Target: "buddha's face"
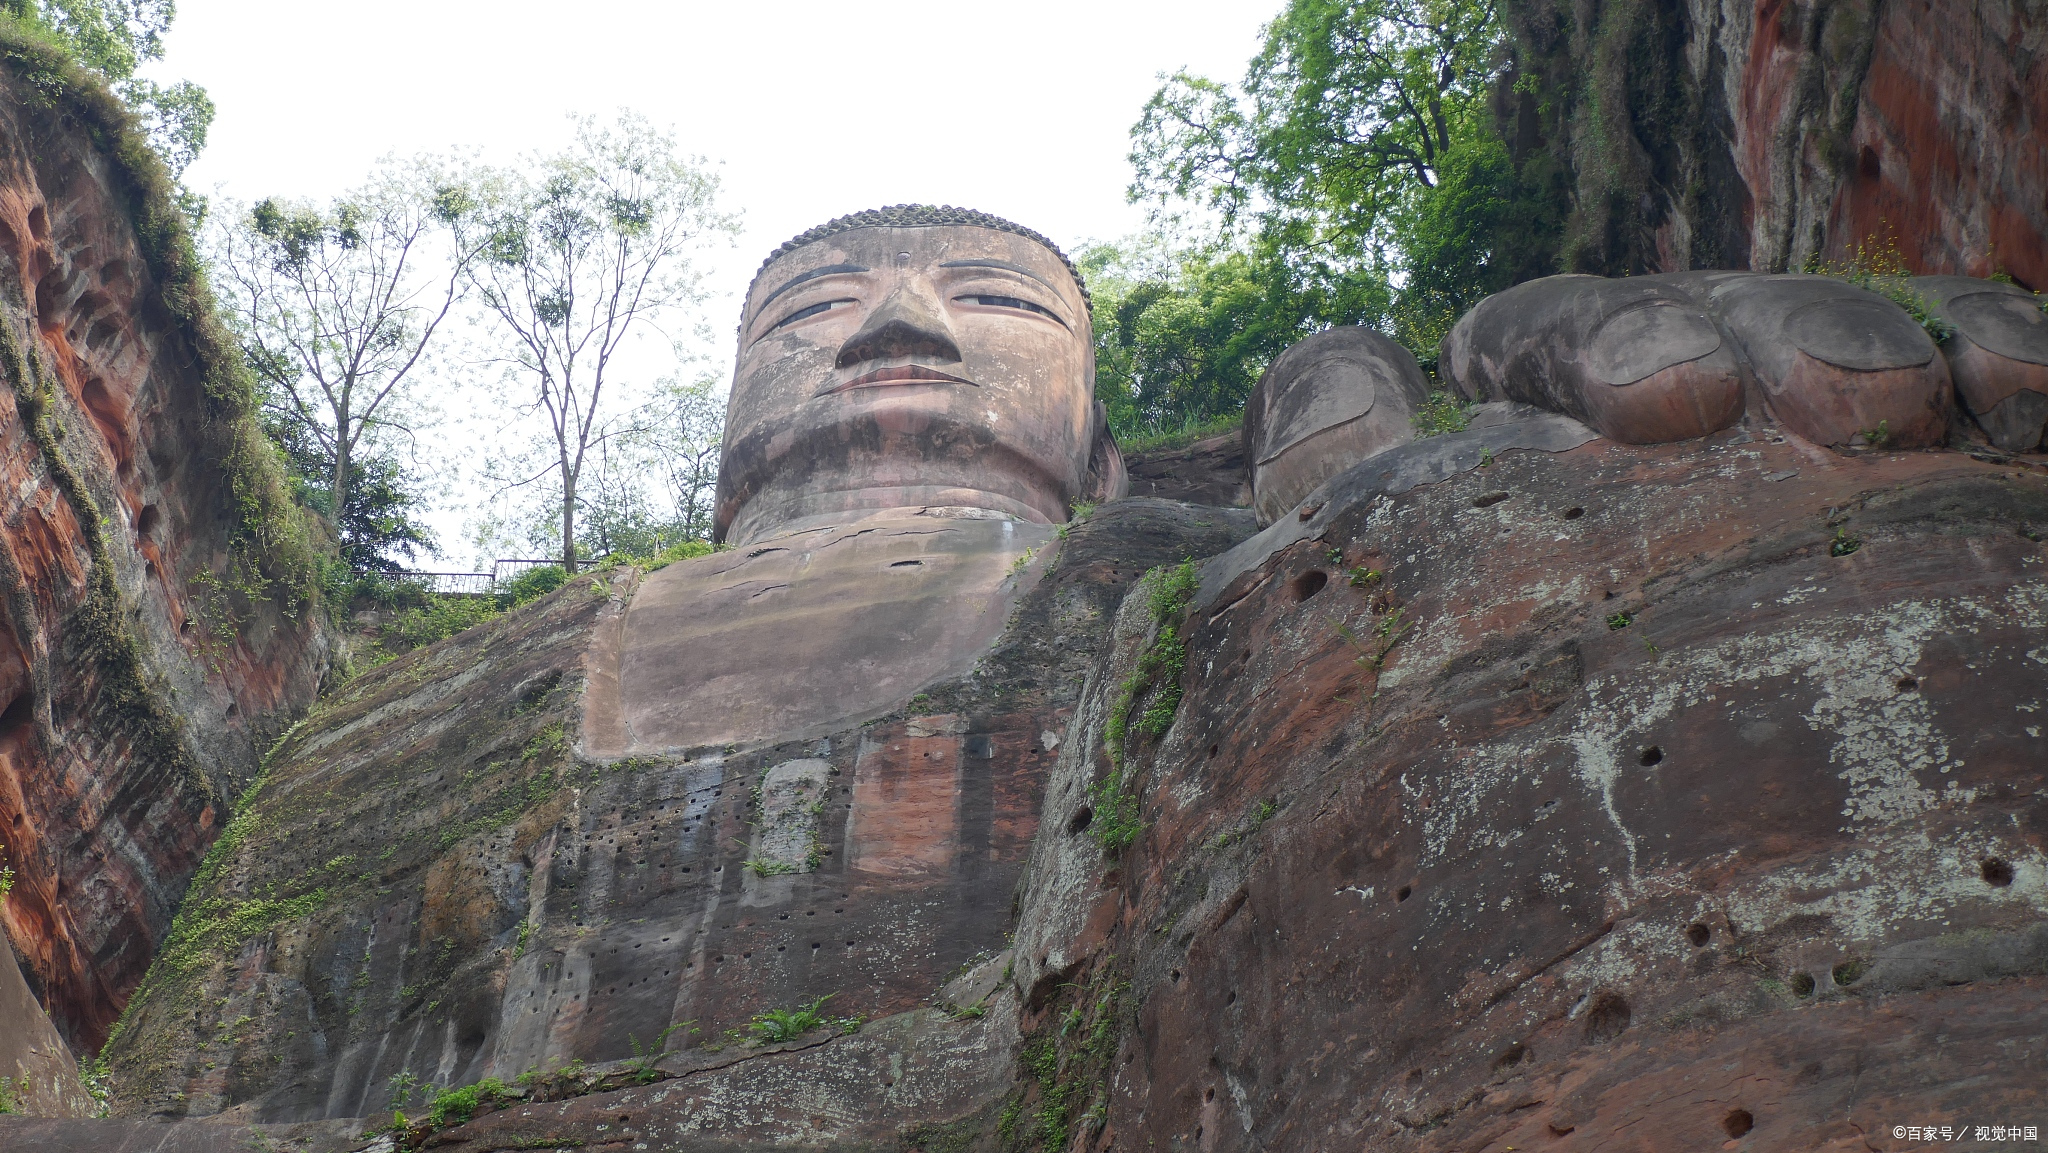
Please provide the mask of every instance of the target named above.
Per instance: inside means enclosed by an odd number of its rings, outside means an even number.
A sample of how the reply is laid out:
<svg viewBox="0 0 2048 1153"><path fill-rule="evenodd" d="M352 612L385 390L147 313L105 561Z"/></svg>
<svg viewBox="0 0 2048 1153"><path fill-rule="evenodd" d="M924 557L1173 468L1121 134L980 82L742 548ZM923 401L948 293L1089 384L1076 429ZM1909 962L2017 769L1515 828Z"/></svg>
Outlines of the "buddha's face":
<svg viewBox="0 0 2048 1153"><path fill-rule="evenodd" d="M780 257L756 278L743 311L719 486L717 521L722 538L742 543L860 510L939 506L983 509L1038 522L1061 522L1087 482L1093 432L1093 356L1089 317L1079 288L1059 257L1034 240L991 228L960 226L858 228L825 238Z"/></svg>

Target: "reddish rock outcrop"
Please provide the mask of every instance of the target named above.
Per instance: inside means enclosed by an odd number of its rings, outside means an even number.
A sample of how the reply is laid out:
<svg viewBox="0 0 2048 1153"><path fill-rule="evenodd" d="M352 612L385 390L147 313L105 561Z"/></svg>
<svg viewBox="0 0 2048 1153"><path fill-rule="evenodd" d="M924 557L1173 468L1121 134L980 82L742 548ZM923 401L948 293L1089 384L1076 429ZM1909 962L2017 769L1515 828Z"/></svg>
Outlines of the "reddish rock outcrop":
<svg viewBox="0 0 2048 1153"><path fill-rule="evenodd" d="M1502 94L1500 123L1519 158L1547 154L1573 187L1560 271L1614 275L1710 268L1800 271L1809 259L1845 260L1874 239L1918 272L1984 276L2003 270L2031 289L2048 282L2048 70L2041 67L2048 31L2038 7L2018 0L1694 0L1681 4L1513 0L1503 8L1514 33L1517 74Z"/></svg>
<svg viewBox="0 0 2048 1153"><path fill-rule="evenodd" d="M0 553L0 847L16 878L0 917L33 996L75 1052L97 1048L147 967L232 796L254 775L259 751L313 695L325 664L324 643L300 591L310 574L300 526L261 440L233 348L214 324L165 177L106 91L36 45L0 42L0 283ZM0 1076L8 1076L12 1045L39 1039L28 1025L0 1034Z"/></svg>
<svg viewBox="0 0 2048 1153"><path fill-rule="evenodd" d="M578 580L548 599L366 674L326 699L273 755L263 785L223 836L110 1053L118 1108L142 1114L234 1114L268 1122L384 1115L396 1103L392 1078L407 1074L443 1087L648 1053L648 1085L494 1115L486 1132L506 1134L521 1115L584 1132L626 1112L640 1132L708 1133L724 1140L882 1141L912 1122L952 1122L1002 1095L1015 1057L1015 1007L997 989L1016 880L1037 826L1041 784L1122 594L1149 567L1222 550L1251 532L1250 513L1131 498L1102 507L1013 576L1025 585L1002 636L965 676L948 675L880 718L794 739L601 759L578 744L592 638L619 620L636 587L629 570ZM730 1036L756 1015L827 997L823 1013L870 1023L800 1052L755 1051ZM942 992L949 980L979 962L979 990ZM734 556L677 562L715 570ZM969 1010L957 1018L930 1008L941 1000Z"/></svg>
<svg viewBox="0 0 2048 1153"><path fill-rule="evenodd" d="M1180 447L1133 453L1126 458L1131 496L1160 498L1216 507L1247 507L1250 503L1250 490L1242 432L1234 431Z"/></svg>
<svg viewBox="0 0 2048 1153"><path fill-rule="evenodd" d="M1340 477L1292 517L1206 566L1203 592L1182 624L1189 654L1176 720L1157 743L1133 742L1125 760L1144 830L1113 859L1087 836L1056 836L1101 799L1103 726L1154 634L1148 607L1127 602L1109 665L1081 706L1051 780L1015 941L1027 1047L1047 1072L1021 1090L1022 1116L1099 1117L1080 1148L1695 1149L1741 1137L1758 1148L1888 1147L1893 1124L2001 1124L2037 1105L2048 1061L2048 736L2048 473L1947 452L1834 455L1738 430L1675 446L1472 451L1487 463L1420 486L1398 457L1449 453L1481 430L1397 448ZM1065 1026L1115 994L1110 1044L1079 1041Z"/></svg>

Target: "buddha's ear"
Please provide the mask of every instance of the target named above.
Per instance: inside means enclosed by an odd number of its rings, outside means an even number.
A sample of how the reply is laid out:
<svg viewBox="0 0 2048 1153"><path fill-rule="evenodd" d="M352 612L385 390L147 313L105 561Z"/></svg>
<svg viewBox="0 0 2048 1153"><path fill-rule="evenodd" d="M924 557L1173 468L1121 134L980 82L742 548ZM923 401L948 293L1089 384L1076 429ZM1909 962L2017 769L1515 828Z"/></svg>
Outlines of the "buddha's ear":
<svg viewBox="0 0 2048 1153"><path fill-rule="evenodd" d="M1091 448L1087 475L1084 480L1082 499L1098 505L1128 495L1129 479L1122 455L1108 424L1106 409L1099 400L1093 403L1091 418Z"/></svg>

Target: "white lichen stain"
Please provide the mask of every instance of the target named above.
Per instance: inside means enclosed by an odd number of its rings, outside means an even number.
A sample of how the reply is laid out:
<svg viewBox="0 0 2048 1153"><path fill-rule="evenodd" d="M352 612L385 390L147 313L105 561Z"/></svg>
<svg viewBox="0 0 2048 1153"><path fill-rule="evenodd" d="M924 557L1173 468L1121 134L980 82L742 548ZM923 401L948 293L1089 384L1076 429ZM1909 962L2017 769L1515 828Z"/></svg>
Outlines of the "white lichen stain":
<svg viewBox="0 0 2048 1153"><path fill-rule="evenodd" d="M1671 655L1671 681L1648 688L1619 677L1591 682L1580 730L1556 739L1572 745L1581 782L1600 793L1606 811L1631 851L1630 878L1609 883L1607 908L1618 919L1613 931L1564 965L1559 975L1583 990L1628 984L1657 962L1683 962L1693 951L1682 929L1717 914L1757 932L1802 914L1829 918L1829 937L1846 949L1875 946L1949 923L1960 906L1991 901L2035 918L2048 916L2048 856L2018 836L2004 840L1985 830L1937 841L1914 819L1937 805L1957 807L1972 803L1978 791L1951 780L1940 796L1920 784L1917 774L1929 768L1957 767L1921 693L1901 691L1897 677L1917 662L1927 641L1993 622L2029 629L2048 627L2048 585L2015 586L1996 604L1972 598L1912 602L1738 639L1697 652ZM1804 716L1811 729L1838 734L1829 757L1850 789L1845 809L1856 839L1837 852L1805 864L1783 863L1713 896L1695 893L1695 877L1716 861L1638 876L1634 868L1634 839L1613 802L1613 788L1632 742L1684 703L1696 703L1704 686L1799 676L1819 694ZM1538 746L1467 751L1469 790L1425 814L1427 860L1452 851L1451 834L1511 765L1530 762ZM1984 883L1980 862L1993 855L2013 866L2013 881L1999 888ZM2027 654L2048 664L2048 645Z"/></svg>
<svg viewBox="0 0 2048 1153"><path fill-rule="evenodd" d="M1637 670L1590 680L1575 731L1525 744L1513 741L1461 752L1466 767L1458 787L1423 814L1425 866L1453 853L1460 829L1476 822L1484 798L1538 760L1544 745L1556 741L1572 750L1577 777L1595 795L1629 852L1628 877L1609 896L1626 905L1638 881L1637 839L1616 799L1616 788L1641 747L1654 743L1654 728L1678 712L1735 687L1794 677L1815 699L1802 715L1811 730L1836 736L1828 757L1846 787L1843 831L1863 832L1909 819L1939 805L1967 805L1977 796L1971 787L1952 787L1940 793L1921 784L1920 773L1959 768L1923 694L1900 690L1897 681L1919 662L1925 644L1937 637L1972 631L1998 618L2006 625L2037 630L2048 626L2048 584L2017 585L1995 603L1972 598L1901 602L1869 612L1798 622L1776 631L1755 633L1696 650L1674 650L1652 668L1657 679L1647 685ZM2048 645L2028 655L2048 663Z"/></svg>

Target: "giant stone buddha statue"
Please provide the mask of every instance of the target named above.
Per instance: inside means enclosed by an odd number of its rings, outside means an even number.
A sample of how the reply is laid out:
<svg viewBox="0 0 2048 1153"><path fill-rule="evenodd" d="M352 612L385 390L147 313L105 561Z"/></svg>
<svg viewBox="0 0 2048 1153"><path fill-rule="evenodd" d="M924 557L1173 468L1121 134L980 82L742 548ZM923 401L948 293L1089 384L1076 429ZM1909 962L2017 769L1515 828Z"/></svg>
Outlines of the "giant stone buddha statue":
<svg viewBox="0 0 2048 1153"><path fill-rule="evenodd" d="M1123 494L1124 466L1093 393L1094 370L1088 296L1076 269L1046 237L988 214L948 207L906 205L848 214L799 235L770 254L745 297L718 489L715 532L732 550L669 567L645 579L613 634L600 638L594 654L584 741L594 755L624 755L817 735L895 708L925 684L965 672L1001 631L1015 598L1038 573L1031 561L1077 502L1099 502Z"/></svg>

